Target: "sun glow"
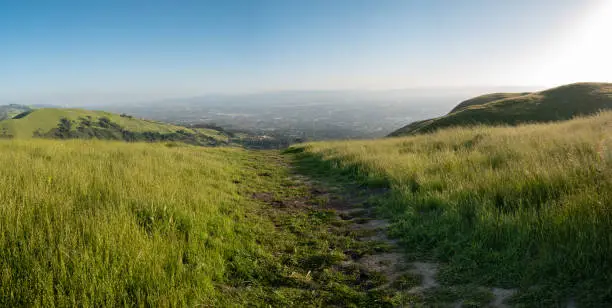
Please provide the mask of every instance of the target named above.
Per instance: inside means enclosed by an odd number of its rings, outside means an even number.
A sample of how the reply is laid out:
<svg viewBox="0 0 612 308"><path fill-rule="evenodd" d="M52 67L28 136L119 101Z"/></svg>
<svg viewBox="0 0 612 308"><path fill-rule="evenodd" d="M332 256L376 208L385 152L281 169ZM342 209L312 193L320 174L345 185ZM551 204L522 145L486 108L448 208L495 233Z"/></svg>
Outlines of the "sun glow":
<svg viewBox="0 0 612 308"><path fill-rule="evenodd" d="M605 0L597 6L578 23L572 26L572 30L562 38L560 43L553 49L548 51L548 62L543 71L543 83L550 85L579 81L612 82L612 1Z"/></svg>

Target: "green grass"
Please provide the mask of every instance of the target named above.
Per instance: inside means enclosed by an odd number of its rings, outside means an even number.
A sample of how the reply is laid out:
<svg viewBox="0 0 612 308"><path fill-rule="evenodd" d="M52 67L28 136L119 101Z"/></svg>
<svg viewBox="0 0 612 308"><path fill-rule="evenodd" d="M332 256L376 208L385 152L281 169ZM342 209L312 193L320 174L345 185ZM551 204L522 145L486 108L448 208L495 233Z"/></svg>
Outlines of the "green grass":
<svg viewBox="0 0 612 308"><path fill-rule="evenodd" d="M606 83L576 83L539 92L510 94L511 93L500 93L481 96L461 103L448 114L441 117L412 123L392 133L391 136L398 136L432 132L439 129L456 126L471 126L480 124L495 125L510 125L567 120L577 116L594 114L602 110L612 108L612 84Z"/></svg>
<svg viewBox="0 0 612 308"><path fill-rule="evenodd" d="M191 147L166 148L162 145L132 144L114 142L74 141L65 142L38 140L34 141L4 141L0 142L0 262L0 306L65 306L159 305L213 304L222 299L215 284L226 282L230 276L247 277L260 271L268 255L252 234L274 230L270 223L251 217L248 212L254 203L243 196L234 181L243 177L256 176L246 168L249 157L245 151L230 149L210 149Z"/></svg>
<svg viewBox="0 0 612 308"><path fill-rule="evenodd" d="M570 298L575 298L580 305L601 306L612 302L612 201L612 113L608 112L591 117L556 123L497 128L484 126L442 130L432 134L379 140L312 143L291 148L288 152L296 155L303 170L328 177L349 179L370 187L388 187L388 192L376 199L378 213L392 220L392 234L398 237L413 259L435 259L444 264L439 278L446 285L477 285L520 288L519 300L533 304L562 305Z"/></svg>
<svg viewBox="0 0 612 308"><path fill-rule="evenodd" d="M129 117L123 117L117 114L100 111L93 111L81 109L71 109L44 108L36 110L24 117L19 119L11 119L0 121L0 130L13 137L23 139L32 138L35 132L39 130L43 132L47 132L57 127L60 119L64 118L76 122L81 118L91 117L94 122L103 117L105 117L127 130L138 133L147 132L170 133L182 130L192 133L201 133L220 140L227 140L226 136L219 132L211 129L194 129L148 120Z"/></svg>
<svg viewBox="0 0 612 308"><path fill-rule="evenodd" d="M457 112L468 108L472 106L476 106L485 104L504 99L510 98L514 98L531 94L527 92L521 93L495 93L482 95L462 102L452 109L450 112L451 113Z"/></svg>
<svg viewBox="0 0 612 308"><path fill-rule="evenodd" d="M292 179L289 170L276 151L250 151L234 148L209 148L175 144L114 142L95 140L0 140L0 307L32 307L71 306L94 307L136 306L147 307L181 306L232 307L282 307L299 306L394 307L392 291L369 291L384 282L376 274L342 264L349 258L344 251L360 254L379 248L377 243L358 242L338 217L325 208L329 197L312 193L311 188Z"/></svg>

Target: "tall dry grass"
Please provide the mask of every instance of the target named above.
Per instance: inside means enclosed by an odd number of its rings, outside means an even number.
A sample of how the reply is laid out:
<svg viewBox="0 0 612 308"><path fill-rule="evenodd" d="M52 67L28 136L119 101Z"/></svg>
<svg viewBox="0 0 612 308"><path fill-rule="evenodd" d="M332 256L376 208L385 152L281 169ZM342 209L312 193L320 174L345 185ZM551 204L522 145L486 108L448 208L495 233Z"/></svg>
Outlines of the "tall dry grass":
<svg viewBox="0 0 612 308"><path fill-rule="evenodd" d="M439 276L448 283L477 283L530 288L532 295L555 299L576 297L584 302L599 303L612 302L612 204L612 142L612 112L605 112L592 117L582 118L560 123L509 127L490 127L456 128L418 136L365 141L322 142L305 145L302 160L309 160L312 168L320 168L322 172L344 174L370 185L383 185L391 188L391 192L378 200L379 210L393 220L393 233L399 237L407 250L421 256L431 256L449 265Z"/></svg>
<svg viewBox="0 0 612 308"><path fill-rule="evenodd" d="M253 202L240 196L234 181L245 172L248 152L236 149L206 148L184 146L168 147L161 144L131 144L115 142L30 140L26 141L0 141L0 306L183 306L201 304L224 305L216 286L232 278L258 270L258 257L268 254L255 241L254 233L267 231L265 224L245 217L245 212Z"/></svg>

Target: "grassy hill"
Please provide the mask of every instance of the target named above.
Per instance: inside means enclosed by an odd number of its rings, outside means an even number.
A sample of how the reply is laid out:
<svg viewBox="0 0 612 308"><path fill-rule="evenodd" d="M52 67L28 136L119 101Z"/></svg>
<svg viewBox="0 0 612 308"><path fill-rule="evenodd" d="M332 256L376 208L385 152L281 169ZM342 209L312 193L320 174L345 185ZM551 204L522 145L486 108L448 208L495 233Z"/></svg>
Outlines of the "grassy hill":
<svg viewBox="0 0 612 308"><path fill-rule="evenodd" d="M612 193L612 112L605 112L594 116L562 122L501 127L481 126L440 130L432 134L364 141L317 142L292 147L288 152L296 154L304 170L326 177L345 179L387 192L372 200L378 213L392 221L391 231L414 260L437 260L441 267L438 277L446 289L475 288L480 285L517 288L519 292L514 300L527 306L565 306L568 301L575 301L579 307L605 307L612 301ZM592 111L608 105L611 86L599 84L579 84L491 103L465 110L505 110L516 108L518 114L525 114L525 110L549 110L554 107L559 118L568 117L579 111ZM529 113L532 120L537 114Z"/></svg>
<svg viewBox="0 0 612 308"><path fill-rule="evenodd" d="M227 136L216 130L201 128L189 128L163 123L100 111L93 111L78 109L43 108L27 111L12 118L0 122L0 135L6 138L16 138L25 139L36 137L70 139L74 138L89 139L102 139L136 141L184 141L190 143L203 145L227 142Z"/></svg>
<svg viewBox="0 0 612 308"><path fill-rule="evenodd" d="M399 136L430 132L442 128L454 126L462 126L479 124L498 125L514 125L522 123L543 122L567 120L576 116L593 114L601 110L612 108L612 84L604 83L576 83L534 93L499 93L486 95L462 102L448 114L441 117L410 124L394 132L389 136Z"/></svg>
<svg viewBox="0 0 612 308"><path fill-rule="evenodd" d="M513 98L530 94L529 92L525 92L521 93L495 93L482 95L462 102L452 109L449 113L452 113L466 109L471 106L480 105L486 104L495 101L509 98Z"/></svg>
<svg viewBox="0 0 612 308"><path fill-rule="evenodd" d="M564 122L510 127L480 126L442 130L431 134L378 140L310 143L292 147L283 158L277 151L255 151L226 147L207 148L175 143L131 143L101 140L48 140L29 136L44 128L53 133L118 132L148 133L157 127L159 134L174 134L185 128L92 111L40 109L8 121L21 136L0 143L0 307L35 306L156 306L342 307L455 306L456 302L482 307L491 301L491 287L518 288L514 303L529 306L564 306L569 302L588 307L608 306L612 299L612 237L612 111ZM380 270L381 264L409 262L435 262L439 284L412 294L427 278L406 273L391 280ZM389 231L403 250L396 250L378 236L384 218L392 222ZM56 114L55 120L37 124L21 122L41 111L41 122ZM344 189L356 203L349 203L337 192ZM393 260L370 258L402 254ZM320 179L330 179L330 185L316 186ZM67 121L71 122L69 131L64 130Z"/></svg>

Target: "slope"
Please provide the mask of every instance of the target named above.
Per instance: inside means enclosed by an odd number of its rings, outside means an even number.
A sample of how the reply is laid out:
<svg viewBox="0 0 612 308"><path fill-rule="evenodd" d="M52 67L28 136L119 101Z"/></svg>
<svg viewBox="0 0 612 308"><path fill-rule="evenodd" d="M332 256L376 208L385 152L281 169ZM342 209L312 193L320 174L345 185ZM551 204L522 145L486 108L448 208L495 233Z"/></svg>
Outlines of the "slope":
<svg viewBox="0 0 612 308"><path fill-rule="evenodd" d="M489 287L513 289L518 292L513 300L520 306L551 306L564 307L568 302L587 307L605 307L612 301L612 258L612 210L612 112L608 111L594 116L553 123L521 125L514 127L496 127L482 126L441 130L431 134L379 140L324 142L296 146L288 151L296 154L306 170L328 177L345 178L360 185L385 192L370 200L379 216L391 220L390 232L409 254L411 261L436 260L439 265L439 288L430 294L447 294L461 288Z"/></svg>
<svg viewBox="0 0 612 308"><path fill-rule="evenodd" d="M358 240L353 229L335 215L330 206L338 202L303 178L293 174L277 151L251 151L230 147L167 146L157 143L132 143L96 140L72 140L16 139L0 141L0 303L0 307L114 307L119 306L142 307L394 307L393 289L377 290L387 282L378 273L355 264L346 264L352 257L372 251L383 251L386 247L379 242Z"/></svg>
<svg viewBox="0 0 612 308"><path fill-rule="evenodd" d="M188 128L174 125L136 118L126 115L121 115L100 111L94 111L79 109L42 108L29 111L18 115L11 119L0 121L0 134L7 138L17 138L24 139L36 137L71 139L75 138L92 139L130 140L136 141L140 140L151 141L163 140L178 141L193 139L208 143L227 142L227 136L216 130L201 128Z"/></svg>
<svg viewBox="0 0 612 308"><path fill-rule="evenodd" d="M462 102L452 109L449 113L452 113L466 109L471 106L477 105L481 105L500 100L509 98L513 98L521 96L531 94L528 92L524 92L522 93L495 93L482 95Z"/></svg>
<svg viewBox="0 0 612 308"><path fill-rule="evenodd" d="M522 123L555 121L571 119L576 116L593 114L601 110L612 108L612 84L606 83L576 83L530 94L518 93L514 95L510 94L497 94L478 97L461 103L448 114L441 117L423 121L417 125L413 124L408 125L394 132L389 136L398 136L429 132L446 127L483 124L492 125L514 125ZM499 97L506 97L493 101L488 101Z"/></svg>

